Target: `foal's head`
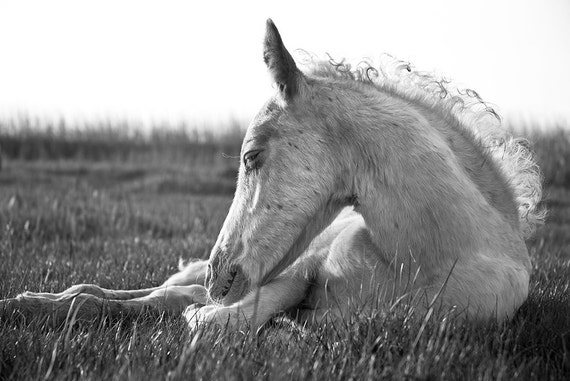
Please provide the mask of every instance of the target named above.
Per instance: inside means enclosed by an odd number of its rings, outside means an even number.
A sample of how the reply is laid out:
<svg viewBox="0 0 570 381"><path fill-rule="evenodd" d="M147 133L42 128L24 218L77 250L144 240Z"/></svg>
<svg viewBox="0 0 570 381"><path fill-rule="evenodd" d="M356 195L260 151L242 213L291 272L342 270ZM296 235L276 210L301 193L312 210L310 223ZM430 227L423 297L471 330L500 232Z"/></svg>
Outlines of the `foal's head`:
<svg viewBox="0 0 570 381"><path fill-rule="evenodd" d="M299 70L290 54L286 49L274 24L268 19L264 48L264 60L276 85L276 93L264 106L250 124L243 142L238 182L234 200L211 255L207 281L211 297L226 304L234 302L250 289L264 284L277 276L300 255L314 237L331 222L342 207L354 201L353 185L347 176L350 158L348 153L343 151L343 141L351 139L347 132L334 127L343 119L341 103L342 94L326 81L307 77Z"/></svg>

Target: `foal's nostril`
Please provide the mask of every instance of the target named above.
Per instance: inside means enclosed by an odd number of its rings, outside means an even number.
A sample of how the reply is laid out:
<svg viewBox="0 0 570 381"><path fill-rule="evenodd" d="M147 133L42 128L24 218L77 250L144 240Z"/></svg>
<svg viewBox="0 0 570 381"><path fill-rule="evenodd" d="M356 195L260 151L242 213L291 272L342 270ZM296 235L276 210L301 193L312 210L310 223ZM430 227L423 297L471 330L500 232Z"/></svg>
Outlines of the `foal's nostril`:
<svg viewBox="0 0 570 381"><path fill-rule="evenodd" d="M221 249L217 248L215 248L211 254L210 257L209 264L212 268L216 268L219 267L220 262L224 255Z"/></svg>

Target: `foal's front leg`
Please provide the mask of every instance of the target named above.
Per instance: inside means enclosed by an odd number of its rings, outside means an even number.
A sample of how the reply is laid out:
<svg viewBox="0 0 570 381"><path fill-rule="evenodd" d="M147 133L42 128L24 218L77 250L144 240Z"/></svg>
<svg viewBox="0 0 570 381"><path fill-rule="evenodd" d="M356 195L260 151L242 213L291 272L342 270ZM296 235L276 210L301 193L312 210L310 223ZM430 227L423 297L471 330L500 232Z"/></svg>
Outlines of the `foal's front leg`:
<svg viewBox="0 0 570 381"><path fill-rule="evenodd" d="M207 305L202 307L195 305L190 305L183 313L191 330L197 329L200 325L212 323L225 327L235 328L248 326L256 328L262 325L275 315L299 304L304 298L308 284L304 278L293 276L282 275L264 286L253 290L239 301L229 306L217 305Z"/></svg>
<svg viewBox="0 0 570 381"><path fill-rule="evenodd" d="M71 308L75 309L78 317L84 319L92 319L100 315L104 312L110 315L128 315L139 314L149 309L162 312L177 313L182 312L185 307L193 303L206 303L207 292L203 285L207 268L207 261L203 260L189 263L178 273L172 276L162 285L157 287L135 290L108 290L92 284L75 285L60 293L36 293L26 292L10 299L0 300L0 313L4 315L15 313L29 318L49 316L56 324L66 319Z"/></svg>
<svg viewBox="0 0 570 381"><path fill-rule="evenodd" d="M204 284L207 268L208 260L197 260L187 264L160 286L156 287L142 289L128 290L116 290L106 289L93 284L84 284L74 285L62 292L58 293L36 293L27 291L17 297L24 298L41 298L55 300L80 294L87 294L95 296L99 298L111 300L127 300L144 297L156 291L173 286L180 286L200 284Z"/></svg>
<svg viewBox="0 0 570 381"><path fill-rule="evenodd" d="M15 298L0 300L0 317L4 314L8 316L21 317L28 319L47 319L56 325L61 323L71 316L83 320L92 320L98 317L105 316L115 317L120 316L138 316L148 311L163 312L173 314L181 313L187 306L196 303L206 303L207 297L207 291L203 285L190 285L186 286L171 286L157 289L145 296L127 300L117 300L100 298L91 294L65 295L56 299L37 297L27 297L21 294Z"/></svg>

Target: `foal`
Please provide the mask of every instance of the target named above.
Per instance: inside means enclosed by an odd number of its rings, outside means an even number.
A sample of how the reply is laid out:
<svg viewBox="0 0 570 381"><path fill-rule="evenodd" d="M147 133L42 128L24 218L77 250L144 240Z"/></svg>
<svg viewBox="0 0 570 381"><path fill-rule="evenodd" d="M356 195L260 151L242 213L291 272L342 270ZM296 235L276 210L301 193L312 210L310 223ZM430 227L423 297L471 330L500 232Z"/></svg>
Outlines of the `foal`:
<svg viewBox="0 0 570 381"><path fill-rule="evenodd" d="M530 263L524 239L529 238L544 215L536 209L541 197L540 175L531 153L525 146L502 131L475 92L456 92L444 82L405 66L388 73L388 67L359 66L354 70L342 63L314 61L308 71L301 72L284 45L275 25L268 19L263 56L277 89L250 124L242 146L236 195L208 261L192 262L157 288L129 291L105 290L93 285L77 285L59 294L29 293L2 302L5 308L16 309L32 315L49 313L63 320L74 303L81 318L99 314L103 305L112 313L137 313L146 308L183 313L191 326L210 321L236 326L243 322L258 326L283 310L303 321L318 321L328 314L339 317L367 303L382 309L406 297L419 311L434 308L452 309L461 317L476 320L509 319L528 295Z"/></svg>

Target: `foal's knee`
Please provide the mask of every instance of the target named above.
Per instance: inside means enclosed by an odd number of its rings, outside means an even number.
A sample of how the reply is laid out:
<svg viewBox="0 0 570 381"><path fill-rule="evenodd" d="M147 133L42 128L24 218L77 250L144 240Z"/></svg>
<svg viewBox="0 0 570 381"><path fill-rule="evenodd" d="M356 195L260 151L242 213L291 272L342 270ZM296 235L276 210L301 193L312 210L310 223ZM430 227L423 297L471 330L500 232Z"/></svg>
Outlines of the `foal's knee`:
<svg viewBox="0 0 570 381"><path fill-rule="evenodd" d="M200 285L191 285L189 286L168 286L154 291L148 295L147 300L149 300L153 303L157 303L163 306L165 310L181 312L188 306L195 303L206 304L207 300L207 289Z"/></svg>
<svg viewBox="0 0 570 381"><path fill-rule="evenodd" d="M100 287L96 285L90 284L77 284L79 285L74 285L65 290L62 294L68 295L72 295L85 294L92 295L99 298L105 298L106 294L104 290Z"/></svg>

